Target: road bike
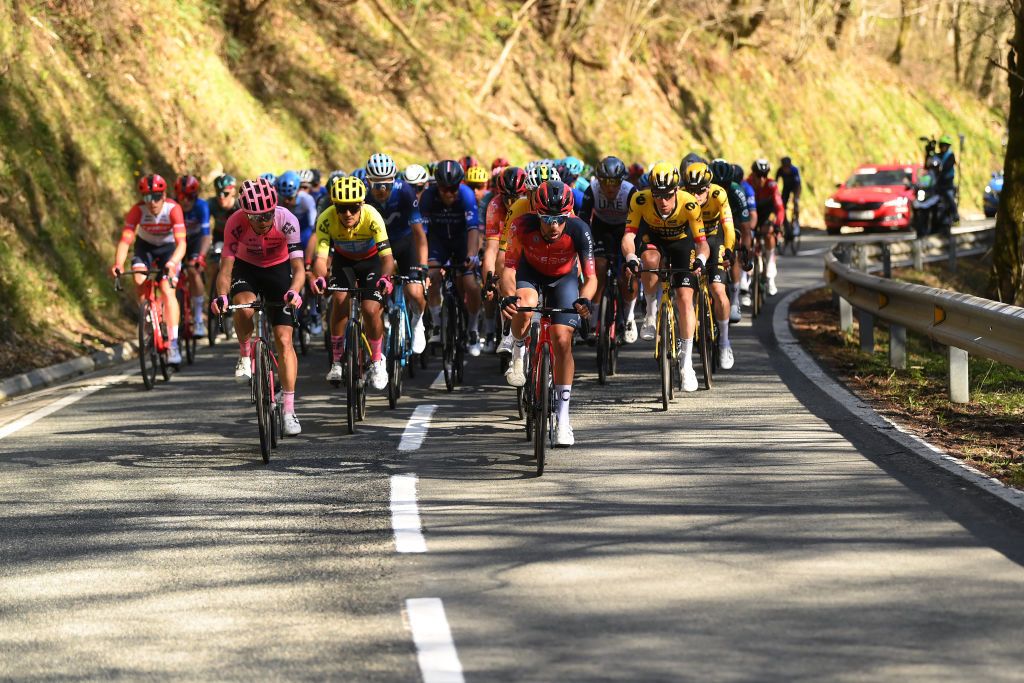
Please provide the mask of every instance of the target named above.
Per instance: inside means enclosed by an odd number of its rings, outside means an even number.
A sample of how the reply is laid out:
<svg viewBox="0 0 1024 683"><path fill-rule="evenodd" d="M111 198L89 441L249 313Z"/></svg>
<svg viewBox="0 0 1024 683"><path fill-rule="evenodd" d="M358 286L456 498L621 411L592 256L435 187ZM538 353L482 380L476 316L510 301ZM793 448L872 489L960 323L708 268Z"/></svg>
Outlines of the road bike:
<svg viewBox="0 0 1024 683"><path fill-rule="evenodd" d="M783 227L782 240L779 249L779 254L784 254L788 248L792 256L797 256L800 248L801 234L799 219L795 218L791 219L787 218L784 222Z"/></svg>
<svg viewBox="0 0 1024 683"><path fill-rule="evenodd" d="M252 377L250 381L251 399L256 406L261 455L264 463L269 463L271 449L276 448L283 431L283 412L278 393L278 361L273 350L274 344L272 332L267 321L266 312L267 308L292 310L284 302L267 302L258 297L255 301L243 304L232 304L228 306L225 313L250 309L254 310L254 330L249 342Z"/></svg>
<svg viewBox="0 0 1024 683"><path fill-rule="evenodd" d="M717 343L718 334L717 323L714 319L712 299L706 273L701 273L694 286L695 292L694 303L697 320L694 340L701 360L705 389L710 389L712 384L712 377L719 367L719 351Z"/></svg>
<svg viewBox="0 0 1024 683"><path fill-rule="evenodd" d="M179 275L175 292L179 305L179 329L178 338L187 364L192 365L194 362L198 341L195 335L195 313L192 306L192 294L188 275L186 271L196 267L183 263L182 271Z"/></svg>
<svg viewBox="0 0 1024 683"><path fill-rule="evenodd" d="M209 346L215 346L220 333L224 334L226 339L230 340L233 335L233 320L231 316L223 316L207 315L207 337ZM212 264L219 265L221 258L223 246L223 242L216 242L209 251L208 258ZM210 278L211 282L207 286L207 301L213 301L216 297L215 286L216 276Z"/></svg>
<svg viewBox="0 0 1024 683"><path fill-rule="evenodd" d="M765 267L764 248L763 237L759 228L753 236L753 248L750 255L753 265L751 276L750 289L752 318L757 318L763 309L767 286L767 277Z"/></svg>
<svg viewBox="0 0 1024 683"><path fill-rule="evenodd" d="M346 389L346 415L348 434L354 434L356 430L356 422L364 420L366 411L366 376L368 372L372 352L363 330L361 304L364 297L375 292L375 288L350 288L330 286L324 290L328 293L348 293L349 314L344 333L344 345L343 370Z"/></svg>
<svg viewBox="0 0 1024 683"><path fill-rule="evenodd" d="M439 321L441 353L443 374L447 391L452 392L456 382L462 383L464 376L464 359L468 333L468 315L455 281L455 267L446 267L442 282L442 302Z"/></svg>
<svg viewBox="0 0 1024 683"><path fill-rule="evenodd" d="M139 270L122 273L114 280L115 291L123 291L121 278L139 275L147 275L143 284L138 316L138 354L144 386L148 391L155 385L158 366L165 382L171 379L171 367L167 360L167 356L170 346L163 317L163 301L159 295L158 279L163 273L162 269L151 269L146 271Z"/></svg>
<svg viewBox="0 0 1024 683"><path fill-rule="evenodd" d="M422 279L405 276L395 276L393 293L386 320L384 347L387 353L388 379L388 393L389 407L393 410L402 394L403 382L403 372L407 367L411 378L415 376L412 347L413 330L403 287L410 283L422 284Z"/></svg>
<svg viewBox="0 0 1024 683"><path fill-rule="evenodd" d="M661 292L657 311L655 355L660 373L662 406L663 410L668 410L669 402L674 399L675 391L682 391L682 378L677 351L679 334L679 323L671 283L672 276L676 274L690 273L690 269L668 268L659 268L655 269L643 269L639 272L654 273L658 275Z"/></svg>
<svg viewBox="0 0 1024 683"><path fill-rule="evenodd" d="M619 287L618 276L619 265L612 259L607 259L607 272L604 289L599 303L596 323L597 335L597 355L598 377L600 385L606 384L608 377L616 375L620 341L619 336L619 316L624 304Z"/></svg>

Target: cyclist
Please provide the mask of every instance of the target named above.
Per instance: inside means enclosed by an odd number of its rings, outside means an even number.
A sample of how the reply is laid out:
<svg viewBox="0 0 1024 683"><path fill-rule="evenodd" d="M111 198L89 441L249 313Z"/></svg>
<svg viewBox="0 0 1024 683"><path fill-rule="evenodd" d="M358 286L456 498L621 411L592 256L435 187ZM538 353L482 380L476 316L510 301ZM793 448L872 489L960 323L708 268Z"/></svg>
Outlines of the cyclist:
<svg viewBox="0 0 1024 683"><path fill-rule="evenodd" d="M775 179L777 183L781 180L782 187L781 192L782 203L785 211L789 209L789 200L791 196L793 200L792 221L799 222L799 202L802 190L802 181L799 168L793 164L790 156L783 156L781 160L780 167L776 170Z"/></svg>
<svg viewBox="0 0 1024 683"><path fill-rule="evenodd" d="M753 232L758 224L756 195L752 185L746 179L743 167L738 164L733 164L733 182L737 183L745 194L747 209L750 217L749 222L750 227L751 247ZM750 276L749 272L745 269L741 272L740 285L740 299L743 306L751 306L752 301L749 294Z"/></svg>
<svg viewBox="0 0 1024 683"><path fill-rule="evenodd" d="M691 357L696 321L694 309L694 294L698 276L711 256L705 235L701 210L694 197L679 188L679 170L663 160L654 164L649 173L650 189L639 191L632 198L622 245L627 267L635 274L643 268L660 268L666 260L670 268L688 269L689 272L673 274L671 279L682 338L679 343L678 355L682 358L683 389L688 392L697 391L697 381ZM657 274L645 273L642 277L646 300L650 303L640 336L645 339L654 339L657 310ZM643 256L636 255L639 248Z"/></svg>
<svg viewBox="0 0 1024 683"><path fill-rule="evenodd" d="M427 232L429 248L429 265L431 270L429 302L433 327L430 342L440 343L440 319L442 278L439 270L445 266L453 268L459 277L455 280L468 312L468 352L473 356L478 356L482 350L478 330L481 301L479 284L474 273L480 264L479 254L481 238L477 203L473 191L462 183L465 173L457 160L439 161L434 176L437 183L423 192L420 210Z"/></svg>
<svg viewBox="0 0 1024 683"><path fill-rule="evenodd" d="M327 188L321 184L322 175L318 168L312 168L307 170L303 173L308 173L309 187L306 191L318 202L327 195Z"/></svg>
<svg viewBox="0 0 1024 683"><path fill-rule="evenodd" d="M512 320L512 331L515 341L506 379L511 386L525 386L524 358L526 353L525 340L533 315L517 312L518 305L535 306L543 288L547 307L575 308L577 314L556 314L552 316L551 336L554 354L554 386L556 393L556 415L555 446L571 446L575 441L569 418L569 404L575 367L572 352L572 337L580 322L580 317L589 318L596 285L592 235L586 223L571 213L571 188L558 181L545 181L535 192L535 214L526 214L517 219L511 236L501 283L503 316ZM583 276L582 288L579 281L580 272Z"/></svg>
<svg viewBox="0 0 1024 683"><path fill-rule="evenodd" d="M739 228L739 235L737 251L743 255L743 261L748 261L752 223L745 193L739 184L733 181L733 167L726 161L720 158L713 161L710 167L714 183L725 188L734 222ZM738 323L741 319L741 312L739 294L739 283L743 273L741 259L733 257L729 289L730 309L730 323Z"/></svg>
<svg viewBox="0 0 1024 683"><path fill-rule="evenodd" d="M776 279L777 275L776 254L775 248L778 235L782 233L785 216L785 211L777 183L769 177L771 164L764 158L754 160L748 181L754 189L757 206L757 229L764 239L764 246L767 256L765 270L767 281L766 293L770 296L777 294Z"/></svg>
<svg viewBox="0 0 1024 683"><path fill-rule="evenodd" d="M641 177L646 175L646 171L644 165L639 162L633 162L628 168L629 180L634 186L638 186Z"/></svg>
<svg viewBox="0 0 1024 683"><path fill-rule="evenodd" d="M507 167L498 175L495 185L495 194L487 207L485 223L485 246L482 261L483 281L487 286L483 293L488 303L494 302L495 286L491 283L501 275L504 265L503 259L499 259L499 246L510 206L526 194L527 177L525 171L518 167ZM487 337L485 344L486 349L492 351L496 330L492 328L494 324L493 317L487 316L485 320L485 330ZM505 329L502 344L511 353L512 334Z"/></svg>
<svg viewBox="0 0 1024 683"><path fill-rule="evenodd" d="M219 269L219 261L224 238L224 226L227 220L238 208L235 178L228 174L218 175L214 182L215 194L207 199L208 208L210 208L212 249L208 254L206 266L206 275L210 293L214 292L216 275Z"/></svg>
<svg viewBox="0 0 1024 683"><path fill-rule="evenodd" d="M464 183L473 191L477 203L478 211L478 215L485 215L487 205L485 198L490 177L487 171L483 168L479 166L470 166L465 172L466 175Z"/></svg>
<svg viewBox="0 0 1024 683"><path fill-rule="evenodd" d="M403 172L403 176L406 182L412 187L416 194L417 200L421 198L423 192L426 188L430 179L426 169L422 166L418 164L410 164Z"/></svg>
<svg viewBox="0 0 1024 683"><path fill-rule="evenodd" d="M269 172L260 175L259 178L267 180L272 186L276 184L277 176L276 174Z"/></svg>
<svg viewBox="0 0 1024 683"><path fill-rule="evenodd" d="M169 343L168 360L169 364L180 365L181 358L177 339L180 311L171 281L177 277L179 265L186 254L186 242L184 216L180 205L166 197L167 182L160 175L150 174L142 177L137 184L142 199L130 209L126 215L121 237L116 249L114 263L110 270L113 277L120 277L129 246L134 243L132 271L145 271L162 265L164 271L158 281L162 296ZM144 273L134 275L138 296L141 302L146 277Z"/></svg>
<svg viewBox="0 0 1024 683"><path fill-rule="evenodd" d="M327 285L328 254L334 250L331 266L332 281L338 286L346 288L374 288L373 294L363 299L361 309L365 334L371 350L371 365L367 378L374 389L381 390L387 386L388 374L383 353L383 298L392 291L391 274L395 269L383 216L374 207L365 204L366 186L356 176L348 176L336 180L330 191L332 205L318 217L316 234L317 244L313 272L315 279L311 287L318 294L323 293ZM349 314L349 293L334 292L330 318L332 365L326 377L326 381L339 382L345 377L341 359L345 353L344 336Z"/></svg>
<svg viewBox="0 0 1024 683"><path fill-rule="evenodd" d="M293 213L297 219L300 233L300 242L304 248L306 270L310 267L315 246L314 236L316 219L318 215L316 201L308 191L302 189L303 185L310 187L311 171L298 172L290 170L279 175L275 184L277 190L279 204ZM305 309L297 312L301 315L308 312L310 320L309 332L314 336L322 333L315 298L308 296L308 292L304 292ZM303 173L308 179L303 183Z"/></svg>
<svg viewBox="0 0 1024 683"><path fill-rule="evenodd" d="M569 166L563 161L556 164L556 168L560 181L568 186L571 190L573 197L573 207L574 213L580 210L583 200L583 190L577 189L575 185L579 175L574 175L571 171Z"/></svg>
<svg viewBox="0 0 1024 683"><path fill-rule="evenodd" d="M335 170L329 175L325 188L325 192L321 198L317 200L317 216L318 216L331 205L330 196L330 188L337 178L345 177L347 174L342 170Z"/></svg>
<svg viewBox="0 0 1024 683"><path fill-rule="evenodd" d="M205 289L202 277L206 264L206 256L211 245L210 212L208 202L198 197L200 185L198 178L191 175L185 175L177 178L175 182L175 197L182 209L186 228L186 253L185 262L191 267L187 275L192 296L192 306L195 323L194 335L199 336L206 336L204 312L205 300Z"/></svg>
<svg viewBox="0 0 1024 683"><path fill-rule="evenodd" d="M266 301L281 301L295 308L301 307L301 291L306 278L297 219L288 209L279 205L276 189L268 180L261 178L243 182L239 195L240 209L229 218L225 228L225 241L216 286L217 296L210 307L216 315L226 311L229 300L236 304L252 303L259 295ZM282 388L284 435L298 435L302 430L294 408L297 371L297 358L292 345L292 320L288 312L281 307L267 310L267 318L273 328ZM239 344L240 352L234 375L238 381L251 380L250 337L254 331L253 310L247 309L234 312L234 325Z"/></svg>
<svg viewBox="0 0 1024 683"><path fill-rule="evenodd" d="M734 356L729 338L730 304L726 289L726 270L734 259L735 233L732 214L727 193L721 186L714 184L711 170L706 163L696 162L688 166L683 176L683 188L694 196L701 208L706 237L710 250L710 257L706 264L706 269L715 318L719 327L718 338L721 368L727 370L734 366Z"/></svg>
<svg viewBox="0 0 1024 683"><path fill-rule="evenodd" d="M384 219L393 258L397 265L397 273L418 281L405 286L413 332L412 349L414 353L422 353L426 346L423 317L426 306L423 283L428 255L427 240L416 194L410 185L397 177L397 167L391 157L378 152L370 157L366 165L371 190L367 202L380 213Z"/></svg>
<svg viewBox="0 0 1024 683"><path fill-rule="evenodd" d="M601 160L596 170L596 177L586 189L578 215L589 224L592 231L598 283L594 301L602 301L609 261L617 262L621 254L621 246L631 200L636 191L631 182L625 180L627 172L624 162L617 157L609 156ZM620 278L621 299L627 303L620 315L624 315L624 338L627 343L635 343L638 337L634 312L637 294L637 290L627 278Z"/></svg>

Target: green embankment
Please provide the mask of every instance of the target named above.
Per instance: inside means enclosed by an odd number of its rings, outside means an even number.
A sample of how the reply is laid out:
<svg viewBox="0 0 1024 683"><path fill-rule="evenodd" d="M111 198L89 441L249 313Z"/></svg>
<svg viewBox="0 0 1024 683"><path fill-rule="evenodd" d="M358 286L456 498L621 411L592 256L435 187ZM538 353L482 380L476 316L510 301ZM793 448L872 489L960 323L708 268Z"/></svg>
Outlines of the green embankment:
<svg viewBox="0 0 1024 683"><path fill-rule="evenodd" d="M134 200L134 180L141 172L194 172L208 184L223 169L243 177L290 167L351 168L376 149L390 151L400 163L472 153L485 160L501 155L515 160L575 153L592 161L607 152L632 160L679 159L688 150L723 154L747 164L756 156L792 155L806 178L805 214L814 221L827 194L859 162L919 159L918 134L963 131L969 139L963 193L966 208L977 207L988 173L1000 163L1003 118L956 89L930 89L854 44L835 52L815 47L793 66L765 50L731 52L708 36L653 35L624 50L625 35L638 25L611 7L569 42L583 59L555 58L551 42L528 24L489 93L477 94L513 28L513 2L433 3L289 3L271 0L259 16L233 14L239 3L147 0L134 4L72 0L58 3L4 3L0 19L0 376L67 355L98 339L120 338L128 328L131 306L116 298L104 273L110 263L121 217Z"/></svg>

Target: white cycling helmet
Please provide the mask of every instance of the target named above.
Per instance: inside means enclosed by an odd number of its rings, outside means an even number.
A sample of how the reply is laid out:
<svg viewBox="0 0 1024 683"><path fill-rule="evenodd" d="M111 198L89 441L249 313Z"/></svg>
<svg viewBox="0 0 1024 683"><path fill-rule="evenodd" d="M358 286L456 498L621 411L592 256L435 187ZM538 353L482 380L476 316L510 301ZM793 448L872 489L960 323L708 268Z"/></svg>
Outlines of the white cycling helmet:
<svg viewBox="0 0 1024 683"><path fill-rule="evenodd" d="M561 182L557 169L552 165L541 162L535 165L526 172L526 189L531 192L537 189L543 182L550 181L556 181Z"/></svg>
<svg viewBox="0 0 1024 683"><path fill-rule="evenodd" d="M416 164L412 164L405 168L404 174L405 180L412 185L417 186L423 185L429 182L429 176L427 170L422 165Z"/></svg>
<svg viewBox="0 0 1024 683"><path fill-rule="evenodd" d="M300 183L312 183L313 179L313 173L311 169L302 169L297 172L299 179Z"/></svg>
<svg viewBox="0 0 1024 683"><path fill-rule="evenodd" d="M381 153L374 153L368 160L365 166L368 180L374 181L394 179L397 174L397 168L395 162L389 155Z"/></svg>

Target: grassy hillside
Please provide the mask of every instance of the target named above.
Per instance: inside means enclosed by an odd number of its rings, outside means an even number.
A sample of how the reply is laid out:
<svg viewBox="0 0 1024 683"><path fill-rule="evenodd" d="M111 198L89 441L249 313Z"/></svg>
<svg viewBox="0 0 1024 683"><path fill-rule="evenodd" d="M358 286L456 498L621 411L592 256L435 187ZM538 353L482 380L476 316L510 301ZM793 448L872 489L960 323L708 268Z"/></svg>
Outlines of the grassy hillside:
<svg viewBox="0 0 1024 683"><path fill-rule="evenodd" d="M157 1L129 3L73 1L5 3L0 10L0 301L0 376L71 353L94 340L123 336L132 306L116 298L103 273L112 256L121 215L134 200L134 179L144 171L197 173L207 184L224 169L241 176L310 165L351 169L377 149L391 152L401 163L471 153L488 160L500 154L517 160L574 153L593 161L605 152L646 161L680 158L686 151L720 153L747 164L756 156L791 155L804 171L809 195L804 202L811 220L831 188L861 161L919 158L918 134L963 131L969 139L963 196L967 207L976 206L989 171L999 166L1003 116L955 89L923 88L927 73L895 69L863 45L811 46L798 62L788 63L769 46L733 52L712 34L684 31L685 14L675 24L644 20L635 1L615 6L593 3L589 13L553 18L533 5L493 0L442 4L429 0L361 0L340 3ZM481 90L511 36L516 39L490 89Z"/></svg>

